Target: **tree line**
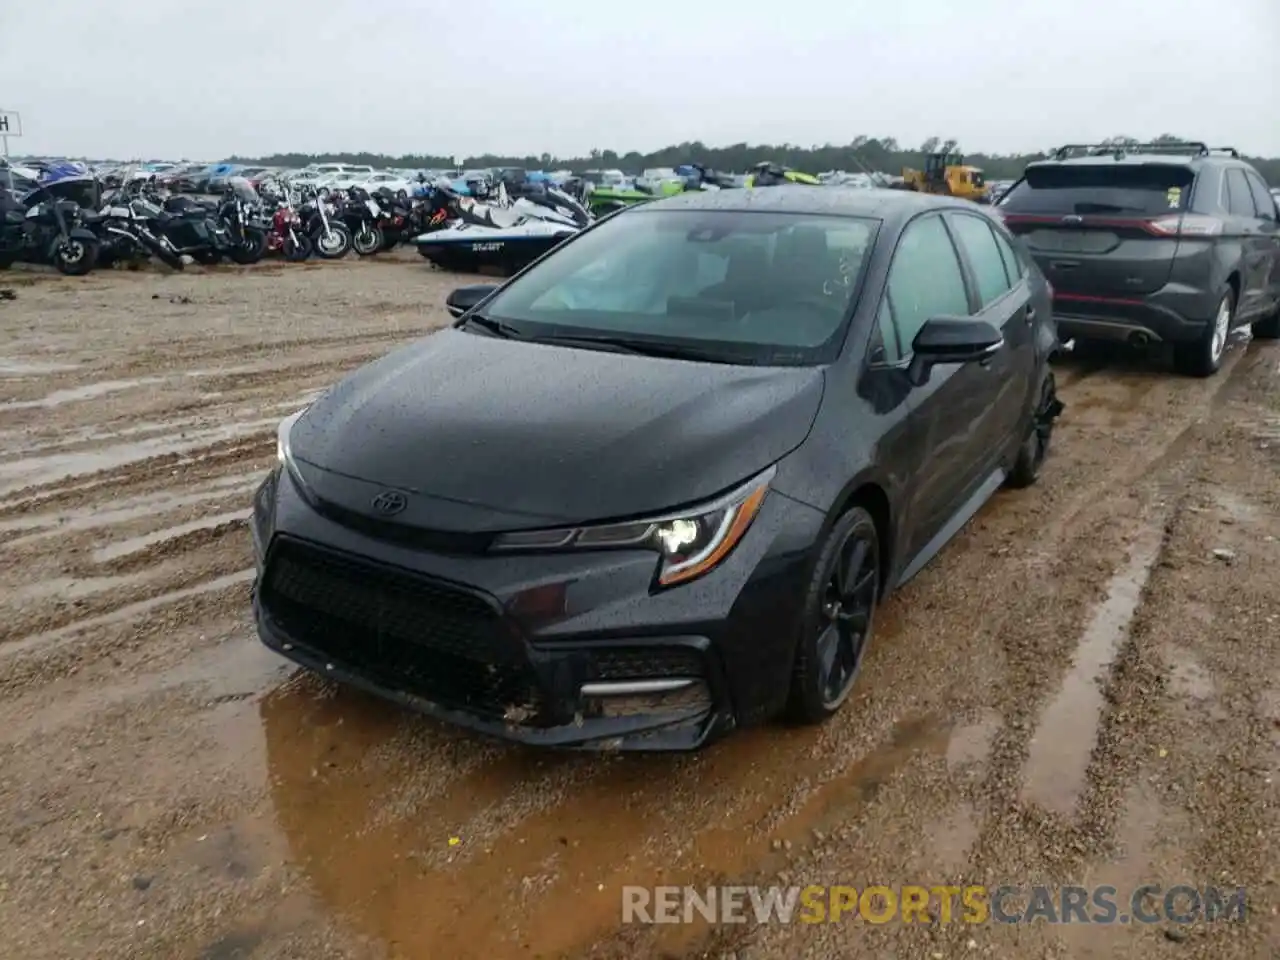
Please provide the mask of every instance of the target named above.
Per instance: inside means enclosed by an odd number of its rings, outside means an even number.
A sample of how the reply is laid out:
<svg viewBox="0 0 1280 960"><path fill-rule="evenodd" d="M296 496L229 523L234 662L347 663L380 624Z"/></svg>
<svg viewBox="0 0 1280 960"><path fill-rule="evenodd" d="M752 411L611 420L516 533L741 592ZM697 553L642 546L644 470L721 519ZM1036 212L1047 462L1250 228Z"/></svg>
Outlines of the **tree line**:
<svg viewBox="0 0 1280 960"><path fill-rule="evenodd" d="M1040 152L1020 154L964 153L955 141L933 136L914 148L900 144L895 138L860 136L846 144L805 147L793 144L733 144L716 148L697 141L674 144L649 153L594 149L586 156L565 158L549 154L517 156L487 155L462 157L465 168L516 167L547 170L567 169L579 172L594 168L615 168L634 173L647 168L673 167L685 163L698 163L713 169L740 172L765 159L810 173L838 170L900 174L904 167L921 168L926 155L942 150L963 153L966 162L981 167L989 180L1017 178L1027 163L1047 157L1058 144ZM254 158L233 156L225 162L299 168L311 163L336 162L369 165L380 168L453 169L455 157L441 154L414 154L398 156L365 152L340 152L315 154L286 153ZM1280 158L1248 158L1271 185L1280 184ZM1175 143L1183 138L1164 133L1148 142L1129 136L1113 136L1103 142L1117 147L1142 143Z"/></svg>

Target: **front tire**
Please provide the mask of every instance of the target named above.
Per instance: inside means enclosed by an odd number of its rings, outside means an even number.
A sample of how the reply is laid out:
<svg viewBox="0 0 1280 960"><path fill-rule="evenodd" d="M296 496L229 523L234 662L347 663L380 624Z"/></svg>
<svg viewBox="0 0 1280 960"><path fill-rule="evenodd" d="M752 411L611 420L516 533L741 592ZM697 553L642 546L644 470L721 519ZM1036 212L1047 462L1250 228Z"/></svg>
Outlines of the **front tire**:
<svg viewBox="0 0 1280 960"><path fill-rule="evenodd" d="M285 259L289 262L301 262L307 260L311 255L313 251L310 238L303 234L298 234L296 240L292 237L286 236L282 248Z"/></svg>
<svg viewBox="0 0 1280 960"><path fill-rule="evenodd" d="M352 245L352 238L350 230L343 224L337 223L330 223L328 235L322 227L318 228L311 237L314 253L324 259L336 260L346 255Z"/></svg>
<svg viewBox="0 0 1280 960"><path fill-rule="evenodd" d="M384 242L383 231L376 225L370 224L354 234L352 238L352 245L358 255L363 257L375 254L382 248Z"/></svg>
<svg viewBox="0 0 1280 960"><path fill-rule="evenodd" d="M242 265L250 265L258 262L264 256L266 248L266 233L258 228L244 228L243 233L243 241L235 245L230 251L229 256L236 263Z"/></svg>
<svg viewBox="0 0 1280 960"><path fill-rule="evenodd" d="M879 535L873 518L865 508L855 506L839 517L823 542L806 594L791 676L788 711L795 720L808 725L823 722L838 711L853 688L871 634L881 586Z"/></svg>
<svg viewBox="0 0 1280 960"><path fill-rule="evenodd" d="M1232 288L1228 287L1223 291L1216 314L1200 338L1193 342L1174 345L1174 364L1178 372L1194 377L1205 378L1214 375L1221 367L1235 312L1235 297Z"/></svg>
<svg viewBox="0 0 1280 960"><path fill-rule="evenodd" d="M82 276L88 274L93 268L97 260L99 245L92 241L72 237L59 244L53 253L52 262L58 271L69 276Z"/></svg>

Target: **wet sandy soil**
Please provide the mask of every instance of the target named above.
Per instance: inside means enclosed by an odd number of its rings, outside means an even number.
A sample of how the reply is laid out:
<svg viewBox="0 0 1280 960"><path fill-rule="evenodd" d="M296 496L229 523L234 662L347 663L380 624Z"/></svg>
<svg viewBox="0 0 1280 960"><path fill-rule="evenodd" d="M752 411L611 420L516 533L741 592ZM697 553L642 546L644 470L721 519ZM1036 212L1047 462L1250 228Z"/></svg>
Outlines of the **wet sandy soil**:
<svg viewBox="0 0 1280 960"><path fill-rule="evenodd" d="M997 496L925 572L882 609L864 674L844 712L824 728L747 730L693 757L554 756L487 743L298 672L259 647L248 618L248 494L274 456L274 424L343 372L447 321L440 304L452 282L411 259L166 274L103 274L77 281L20 274L0 277L18 298L0 303L0 920L2 957L384 958L629 957L1270 957L1280 940L1280 588L1280 348L1237 342L1220 377L1194 382L1144 360L1058 367L1067 409L1040 485ZM937 923L622 927L621 886L722 883L854 885L1213 884L1250 892L1246 923L1065 926Z"/></svg>

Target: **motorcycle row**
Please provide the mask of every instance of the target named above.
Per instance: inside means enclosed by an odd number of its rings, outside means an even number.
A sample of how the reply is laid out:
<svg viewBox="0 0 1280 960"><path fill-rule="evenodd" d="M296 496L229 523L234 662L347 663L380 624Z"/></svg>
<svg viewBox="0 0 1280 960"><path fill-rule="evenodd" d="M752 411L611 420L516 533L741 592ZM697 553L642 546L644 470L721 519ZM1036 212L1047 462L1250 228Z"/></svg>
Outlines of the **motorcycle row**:
<svg viewBox="0 0 1280 960"><path fill-rule="evenodd" d="M363 257L391 248L425 230L431 216L428 199L411 200L388 193L372 195L361 187L321 198L314 190L257 190L244 178L231 179L220 196L208 199L166 194L151 180L134 180L107 192L96 178L82 174L45 182L20 200L0 190L0 270L18 262L47 264L68 275L85 275L96 267L138 264L154 258L174 270L182 270L189 261L210 266L225 260L248 265L275 253L292 262L310 258L339 259L353 249Z"/></svg>
<svg viewBox="0 0 1280 960"><path fill-rule="evenodd" d="M96 267L132 266L153 258L178 271L190 262L211 266L224 260L249 265L271 254L295 262L310 258L339 259L352 250L363 258L411 241L422 256L443 269L474 271L493 267L511 274L603 215L675 192L675 186L658 190L629 185L595 185L580 177L556 185L515 171L487 182L468 182L465 189L444 181L424 182L413 198L385 187L373 192L359 186L332 192L266 180L256 187L243 177L231 177L220 195L206 200L167 192L151 179L120 179L112 190L83 169L69 169L65 175L49 177L19 200L12 191L0 190L0 270L18 261L47 264L68 275L84 275ZM744 185L761 187L790 182L819 183L816 179L769 163L758 164ZM720 190L734 185L727 176L690 164L678 190Z"/></svg>

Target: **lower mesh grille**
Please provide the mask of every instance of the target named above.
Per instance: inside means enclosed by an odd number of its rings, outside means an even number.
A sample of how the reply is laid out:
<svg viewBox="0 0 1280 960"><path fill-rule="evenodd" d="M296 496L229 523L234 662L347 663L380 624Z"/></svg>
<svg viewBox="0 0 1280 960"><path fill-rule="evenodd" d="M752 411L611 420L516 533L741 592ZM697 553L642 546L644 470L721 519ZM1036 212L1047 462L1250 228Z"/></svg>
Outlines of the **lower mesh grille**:
<svg viewBox="0 0 1280 960"><path fill-rule="evenodd" d="M597 679L604 681L696 677L704 677L705 669L703 655L696 650L688 647L637 647L633 648L606 648L592 652Z"/></svg>
<svg viewBox="0 0 1280 960"><path fill-rule="evenodd" d="M538 712L541 700L521 642L498 611L479 597L453 586L291 540L279 540L271 552L260 593L263 608L291 640L382 686L497 719L517 713L523 718Z"/></svg>

